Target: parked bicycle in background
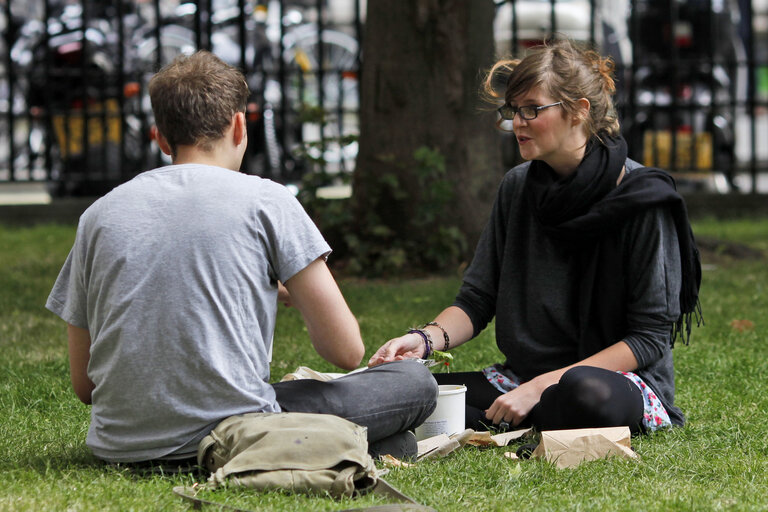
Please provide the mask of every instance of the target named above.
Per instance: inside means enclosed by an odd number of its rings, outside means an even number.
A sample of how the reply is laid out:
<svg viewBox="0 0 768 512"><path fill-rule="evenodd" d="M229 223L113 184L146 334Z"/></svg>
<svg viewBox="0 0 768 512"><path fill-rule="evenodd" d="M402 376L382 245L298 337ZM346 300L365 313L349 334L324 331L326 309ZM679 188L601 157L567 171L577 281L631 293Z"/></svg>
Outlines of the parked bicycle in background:
<svg viewBox="0 0 768 512"><path fill-rule="evenodd" d="M164 159L148 142L152 117L145 85L156 70L180 54L188 54L205 47L246 72L253 95L248 112L251 145L244 161L244 170L285 183L298 182L307 170L307 160L333 172L352 171L357 146L353 136L357 131L359 45L356 38L329 25L311 9L319 2L256 2L237 0L182 2L171 0L118 1L114 2L47 0L13 18L19 23L6 66L13 90L0 91L15 100L14 108L7 107L2 118L15 142L0 140L0 146L8 149L8 180L27 179L32 168L36 179L47 178L53 195L101 195L114 186Z"/></svg>

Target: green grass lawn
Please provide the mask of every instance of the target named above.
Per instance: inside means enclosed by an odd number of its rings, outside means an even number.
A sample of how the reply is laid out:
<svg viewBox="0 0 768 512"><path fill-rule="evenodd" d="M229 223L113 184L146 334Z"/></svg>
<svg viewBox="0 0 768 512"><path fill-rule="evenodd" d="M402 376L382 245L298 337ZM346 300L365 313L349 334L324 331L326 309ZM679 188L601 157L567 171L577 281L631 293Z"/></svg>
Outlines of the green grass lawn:
<svg viewBox="0 0 768 512"><path fill-rule="evenodd" d="M768 221L699 222L693 227L699 237L723 241L706 253L702 301L707 326L695 330L690 346L679 345L674 351L677 370L677 402L689 419L686 427L632 440L639 460L609 459L588 463L572 470L558 470L542 460L518 462L504 458L505 449L466 448L440 460L391 471L388 480L414 498L441 511L580 510L768 510L768 394L764 391L768 378L768 259L727 249L737 243L768 251ZM75 235L73 226L47 226L21 229L0 227L0 472L0 510L141 510L190 510L189 506L170 492L173 485L192 483L193 476L141 475L98 463L84 445L90 410L76 399L69 386L64 323L42 307ZM359 318L369 357L380 344L410 326L428 321L453 298L459 284L459 276L397 281L342 280L341 286L352 309ZM329 511L387 502L374 496L338 501L322 497L226 490L215 493L214 499L247 509L286 511L304 510ZM334 370L313 353L297 311L281 309L275 340L273 375L274 380L302 364L323 371ZM489 328L476 340L455 350L455 371L474 370L501 359Z"/></svg>

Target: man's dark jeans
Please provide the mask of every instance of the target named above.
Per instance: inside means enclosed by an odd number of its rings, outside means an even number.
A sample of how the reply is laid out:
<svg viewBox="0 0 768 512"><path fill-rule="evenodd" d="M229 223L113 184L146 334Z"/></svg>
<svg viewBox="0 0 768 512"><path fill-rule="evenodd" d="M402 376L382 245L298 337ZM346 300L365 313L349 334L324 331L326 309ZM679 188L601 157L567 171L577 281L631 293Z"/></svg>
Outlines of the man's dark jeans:
<svg viewBox="0 0 768 512"><path fill-rule="evenodd" d="M421 424L434 410L437 402L438 386L430 371L421 363L406 360L383 364L366 370L326 382L309 379L273 383L279 405L283 411L334 414L368 428L369 443L415 428Z"/></svg>

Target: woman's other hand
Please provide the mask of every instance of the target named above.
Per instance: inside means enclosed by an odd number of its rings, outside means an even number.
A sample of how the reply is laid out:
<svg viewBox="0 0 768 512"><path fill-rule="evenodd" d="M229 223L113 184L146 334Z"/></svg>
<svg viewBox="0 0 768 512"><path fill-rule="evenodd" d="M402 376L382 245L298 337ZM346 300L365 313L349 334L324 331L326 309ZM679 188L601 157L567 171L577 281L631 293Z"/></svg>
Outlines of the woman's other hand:
<svg viewBox="0 0 768 512"><path fill-rule="evenodd" d="M411 333L400 337L392 339L387 342L381 347L377 351L369 360L368 366L375 366L383 363L405 359L420 358L424 355L426 348L423 338L417 333Z"/></svg>
<svg viewBox="0 0 768 512"><path fill-rule="evenodd" d="M576 364L542 374L497 398L486 412L486 418L496 424L504 421L514 426L519 424L530 412L533 407L540 401L542 393L550 386L558 383L565 372L576 365L592 366L613 371L634 371L638 366L638 362L629 346L624 341L620 341L583 360Z"/></svg>
<svg viewBox="0 0 768 512"><path fill-rule="evenodd" d="M539 387L535 381L529 381L506 393L498 397L489 408L486 412L486 418L496 425L502 422L506 422L514 426L519 425L528 415L533 408L540 400L543 389Z"/></svg>

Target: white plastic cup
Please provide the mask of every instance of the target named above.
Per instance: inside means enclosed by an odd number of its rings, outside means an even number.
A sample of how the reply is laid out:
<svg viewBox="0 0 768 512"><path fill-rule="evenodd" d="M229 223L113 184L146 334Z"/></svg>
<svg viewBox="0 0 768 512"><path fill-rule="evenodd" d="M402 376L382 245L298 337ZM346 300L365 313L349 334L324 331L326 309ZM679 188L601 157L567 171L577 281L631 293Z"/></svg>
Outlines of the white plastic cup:
<svg viewBox="0 0 768 512"><path fill-rule="evenodd" d="M441 434L451 435L456 433L461 432L465 429L465 412L466 386L462 385L439 385L439 392L436 409L433 412L424 422L424 423L415 429L415 434L418 441Z"/></svg>

